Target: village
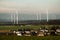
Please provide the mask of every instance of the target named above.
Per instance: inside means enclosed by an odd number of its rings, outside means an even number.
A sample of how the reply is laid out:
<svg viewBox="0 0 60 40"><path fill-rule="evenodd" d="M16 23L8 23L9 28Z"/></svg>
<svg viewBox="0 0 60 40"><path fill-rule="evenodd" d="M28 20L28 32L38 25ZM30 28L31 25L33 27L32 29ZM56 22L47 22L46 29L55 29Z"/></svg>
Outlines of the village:
<svg viewBox="0 0 60 40"><path fill-rule="evenodd" d="M31 29L27 28L29 29L24 29L12 30L0 30L0 35L11 35L24 36L51 36L49 35L56 36L60 36L60 27L54 27L50 28L47 29L45 28L40 28L37 30Z"/></svg>

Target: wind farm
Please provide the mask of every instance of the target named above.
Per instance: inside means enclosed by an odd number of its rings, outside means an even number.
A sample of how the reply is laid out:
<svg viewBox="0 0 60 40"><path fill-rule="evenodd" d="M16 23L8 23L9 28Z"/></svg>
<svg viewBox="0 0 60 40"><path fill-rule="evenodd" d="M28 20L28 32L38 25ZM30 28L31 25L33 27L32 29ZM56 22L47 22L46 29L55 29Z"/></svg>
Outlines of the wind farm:
<svg viewBox="0 0 60 40"><path fill-rule="evenodd" d="M0 0L0 40L60 40L60 0Z"/></svg>
<svg viewBox="0 0 60 40"><path fill-rule="evenodd" d="M21 13L19 13L18 9L15 9L14 12L10 10L9 10L9 13L12 13L9 15L10 17L9 19L10 19L10 21L6 21L5 23L3 21L1 21L3 24L0 23L2 25L5 25L6 24L6 25L12 25L15 24L15 25L31 25L31 24L35 24L35 25L37 24L40 25L40 24L45 25L48 24L48 25L54 25L54 24L59 25L60 22L59 22L59 19L56 19L56 18L54 19L54 16L52 15L52 17L50 18L51 15L49 16L49 13L47 8L45 9L45 14L42 14L44 12L42 11L43 9L42 8L40 9L41 10L36 12L34 11L34 14L25 14L30 16L22 16L22 15L25 15ZM25 17L27 17L27 19ZM51 18L53 18L52 20ZM33 15L34 15L34 16ZM24 18L24 19L23 18ZM26 19L26 20L25 19ZM53 22L54 21L54 22Z"/></svg>
<svg viewBox="0 0 60 40"><path fill-rule="evenodd" d="M60 20L56 20L54 19L53 20L49 18L49 12L48 12L49 10L47 8L45 9L45 14L42 14L43 12L42 10L44 10L41 8L40 11L34 12L34 14L31 16L31 14L29 14L30 16L27 16L27 18L30 18L31 17L32 19L24 20L24 19L26 19L25 17L26 17L27 14L21 18L21 14L20 15L18 9L15 9L14 12L13 11L9 10L10 15L9 16L10 17L10 21L0 21L0 33L2 38L3 37L3 40L4 40L4 38L9 39L5 37L6 35L7 37L12 38L15 37L18 38L18 40L19 40L19 37L20 39L24 40L24 39L22 39L22 36L23 38L27 38L27 40L28 40L28 38L32 37L32 38L35 38L35 40L37 40L37 37L39 40L42 40L43 39L45 40L45 39L48 39L48 37L49 37L49 39L54 40L52 38L54 38L57 37L58 40L59 40L60 34L59 34L60 32L59 32L60 30L59 29L60 28L60 22L59 22ZM17 39L14 38L14 40L17 40ZM50 38L49 36L51 36L52 38ZM55 18L52 16L52 18ZM56 31L54 31L54 28ZM23 20L21 20L22 18ZM57 31L58 29L59 31ZM32 16L35 15L35 16ZM34 40L34 39L31 39ZM39 32L41 32L39 33ZM52 32L54 32L52 33ZM29 37L27 38L27 37ZM24 14L23 14L24 15ZM24 19L23 18L24 18ZM33 19L33 20L32 20ZM52 30L53 30L53 31ZM46 31L47 31L47 32ZM56 32L56 33L55 33ZM48 34L49 33L49 34ZM56 36L55 36L56 35ZM10 36L10 37L9 37ZM26 37L25 37L26 36ZM21 38L20 38L21 37ZM35 37L36 37L36 38ZM42 37L42 38L41 38Z"/></svg>

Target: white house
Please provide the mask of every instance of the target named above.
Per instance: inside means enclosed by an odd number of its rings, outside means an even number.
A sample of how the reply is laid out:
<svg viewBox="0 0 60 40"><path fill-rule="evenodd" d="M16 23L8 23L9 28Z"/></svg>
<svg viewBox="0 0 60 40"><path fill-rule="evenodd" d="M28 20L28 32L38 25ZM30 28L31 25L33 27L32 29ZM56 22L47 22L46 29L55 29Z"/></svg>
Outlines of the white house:
<svg viewBox="0 0 60 40"><path fill-rule="evenodd" d="M20 31L16 31L17 36L22 36L21 32Z"/></svg>

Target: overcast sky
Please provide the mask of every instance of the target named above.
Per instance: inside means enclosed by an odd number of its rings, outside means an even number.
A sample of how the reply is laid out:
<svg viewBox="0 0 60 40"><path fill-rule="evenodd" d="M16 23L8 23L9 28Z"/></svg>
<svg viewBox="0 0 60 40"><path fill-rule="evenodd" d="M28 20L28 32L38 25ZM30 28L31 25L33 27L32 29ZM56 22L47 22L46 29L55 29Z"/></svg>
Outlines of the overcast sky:
<svg viewBox="0 0 60 40"><path fill-rule="evenodd" d="M56 13L56 12L60 13L60 0L0 0L0 12L4 12L4 13L9 11L13 11L17 10L21 12L32 12L36 11L34 12L41 11L41 8L44 13L46 11L46 7L49 11L49 12L53 12Z"/></svg>
<svg viewBox="0 0 60 40"><path fill-rule="evenodd" d="M15 13L17 9L18 13L20 13L19 16L19 20L32 20L30 19L35 20L36 20L36 14L38 13L39 13L39 17L38 17L40 21L40 12L41 14L41 19L47 19L46 16L48 15L45 14L43 13L47 13L46 10L47 9L49 14L47 14L49 15L49 19L60 19L60 0L0 0L0 19L5 20L10 20L11 18L11 14L9 14L10 13ZM9 13L8 14L4 14L4 13ZM34 12L35 14L33 14ZM24 13L25 13L25 14L24 15ZM26 15L26 13L27 13L27 14Z"/></svg>

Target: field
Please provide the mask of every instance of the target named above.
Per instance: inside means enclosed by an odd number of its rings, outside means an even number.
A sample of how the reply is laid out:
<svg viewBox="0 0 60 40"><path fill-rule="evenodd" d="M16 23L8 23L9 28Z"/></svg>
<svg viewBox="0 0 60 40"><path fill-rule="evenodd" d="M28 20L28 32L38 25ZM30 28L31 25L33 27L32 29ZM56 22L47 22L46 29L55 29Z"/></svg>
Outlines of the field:
<svg viewBox="0 0 60 40"><path fill-rule="evenodd" d="M22 37L15 35L1 35L0 33L0 40L60 40L60 36L46 36L42 37L34 36L26 37L28 36L20 36ZM19 26L0 26L0 30L12 30L25 29L40 29L42 27L43 28L44 27L49 28L53 26L54 25L28 25L22 26L23 25ZM57 26L56 24L55 26ZM60 25L59 26L60 28Z"/></svg>
<svg viewBox="0 0 60 40"><path fill-rule="evenodd" d="M44 27L47 28L54 26L52 25L29 25L21 26L23 25L19 26L13 26L15 25L11 26L0 26L0 30L12 30L23 29L39 29ZM56 24L55 26L57 26ZM59 26L60 28L60 25Z"/></svg>
<svg viewBox="0 0 60 40"><path fill-rule="evenodd" d="M27 37L23 36L21 37L14 35L0 35L0 40L60 40L60 36L46 36L42 37L34 36Z"/></svg>

